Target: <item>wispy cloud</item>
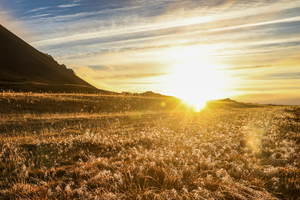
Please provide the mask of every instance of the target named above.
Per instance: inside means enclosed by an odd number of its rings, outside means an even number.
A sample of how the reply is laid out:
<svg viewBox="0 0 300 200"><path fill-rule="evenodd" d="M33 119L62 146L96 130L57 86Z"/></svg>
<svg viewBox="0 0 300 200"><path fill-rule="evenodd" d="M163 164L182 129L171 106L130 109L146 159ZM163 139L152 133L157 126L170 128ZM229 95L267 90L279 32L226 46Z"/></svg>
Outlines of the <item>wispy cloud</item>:
<svg viewBox="0 0 300 200"><path fill-rule="evenodd" d="M25 12L26 13L31 13L44 10L52 8L51 6L46 6L48 7L41 7L30 10Z"/></svg>
<svg viewBox="0 0 300 200"><path fill-rule="evenodd" d="M80 4L74 3L70 4L65 4L57 6L59 8L68 8L78 6L80 6Z"/></svg>
<svg viewBox="0 0 300 200"><path fill-rule="evenodd" d="M272 73L266 74L262 76L261 75L257 76L249 76L248 79L255 80L280 80L284 81L291 80L298 80L300 83L300 72L292 72L294 73L288 72L284 72L286 73Z"/></svg>
<svg viewBox="0 0 300 200"><path fill-rule="evenodd" d="M271 24L284 23L292 22L296 22L300 21L300 16L295 17L284 19L276 20L263 22L248 24L220 28L208 29L193 31L188 31L184 30L188 28L192 25L183 25L181 26L177 25L166 27L147 29L146 30L141 27L136 27L136 30L121 29L104 31L87 32L69 36L59 38L55 38L41 41L39 41L32 44L39 46L46 45L53 45L66 43L83 40L87 40L98 39L110 36L110 37L117 36L121 36L125 34L127 35L131 34L135 34L136 36L143 35L148 32L159 31L168 29L172 29L180 27L184 31L180 31L179 33L168 31L168 33L160 36L150 36L154 38L154 39L160 37L175 37L194 34L193 35L202 33L215 32L227 31L232 30L253 27L258 26L262 26ZM140 38L136 38L137 41ZM150 37L145 38L149 39Z"/></svg>
<svg viewBox="0 0 300 200"><path fill-rule="evenodd" d="M252 69L262 68L271 67L275 67L272 65L255 65L257 66L252 66L238 67L225 68L219 69L217 70L237 70Z"/></svg>
<svg viewBox="0 0 300 200"><path fill-rule="evenodd" d="M48 13L44 14L39 14L31 16L30 18L33 19L44 17L51 15L51 13Z"/></svg>
<svg viewBox="0 0 300 200"><path fill-rule="evenodd" d="M100 80L107 79L135 79L151 77L163 76L170 75L170 73L149 73L145 74L131 74L119 75L111 76L97 77L97 79L102 79Z"/></svg>

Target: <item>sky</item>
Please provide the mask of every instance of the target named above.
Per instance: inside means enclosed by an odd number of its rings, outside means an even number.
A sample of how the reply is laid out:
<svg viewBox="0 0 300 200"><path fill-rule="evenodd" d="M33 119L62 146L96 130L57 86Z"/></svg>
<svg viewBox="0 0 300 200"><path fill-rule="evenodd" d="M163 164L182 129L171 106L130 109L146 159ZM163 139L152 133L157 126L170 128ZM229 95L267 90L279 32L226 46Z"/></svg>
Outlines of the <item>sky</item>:
<svg viewBox="0 0 300 200"><path fill-rule="evenodd" d="M26 0L0 0L0 23L40 51L50 54L59 62L74 70L76 74L98 88L118 92L139 92L151 91L191 99L212 99L229 98L245 102L279 104L300 104L300 0L118 0L56 0L48 1Z"/></svg>

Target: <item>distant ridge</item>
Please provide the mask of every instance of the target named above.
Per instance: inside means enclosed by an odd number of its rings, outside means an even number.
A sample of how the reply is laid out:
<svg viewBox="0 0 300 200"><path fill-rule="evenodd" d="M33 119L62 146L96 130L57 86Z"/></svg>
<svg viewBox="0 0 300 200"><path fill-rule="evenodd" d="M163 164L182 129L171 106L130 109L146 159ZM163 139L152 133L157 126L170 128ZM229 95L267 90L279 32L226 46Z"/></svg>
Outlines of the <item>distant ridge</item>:
<svg viewBox="0 0 300 200"><path fill-rule="evenodd" d="M28 44L1 25L0 26L0 90L26 91L25 92L31 91L36 92L40 91L43 92L75 92L94 93L98 92L103 93L113 93L108 91L98 89L77 76L75 74L72 69L67 69L65 65L60 65L49 55L41 52Z"/></svg>

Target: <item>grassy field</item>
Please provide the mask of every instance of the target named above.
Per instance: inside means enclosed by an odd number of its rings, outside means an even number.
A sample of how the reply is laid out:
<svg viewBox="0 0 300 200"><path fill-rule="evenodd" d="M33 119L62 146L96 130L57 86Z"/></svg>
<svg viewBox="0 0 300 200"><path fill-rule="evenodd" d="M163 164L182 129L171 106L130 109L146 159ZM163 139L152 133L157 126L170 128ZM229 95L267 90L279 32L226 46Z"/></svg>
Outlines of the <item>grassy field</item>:
<svg viewBox="0 0 300 200"><path fill-rule="evenodd" d="M0 96L0 199L299 199L300 189L300 106L271 106L218 101L210 102L205 109L197 113L193 112L179 100L171 97L151 97L127 95L99 95L19 93L2 92Z"/></svg>

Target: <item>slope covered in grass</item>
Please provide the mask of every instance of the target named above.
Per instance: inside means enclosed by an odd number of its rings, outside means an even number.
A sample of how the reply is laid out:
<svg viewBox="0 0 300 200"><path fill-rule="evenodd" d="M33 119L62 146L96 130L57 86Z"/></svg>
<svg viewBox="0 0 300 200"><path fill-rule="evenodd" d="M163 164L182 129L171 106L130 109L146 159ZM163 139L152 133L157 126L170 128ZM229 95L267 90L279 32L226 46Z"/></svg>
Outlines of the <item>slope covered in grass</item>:
<svg viewBox="0 0 300 200"><path fill-rule="evenodd" d="M37 92L41 91L48 92L74 92L97 93L95 92L110 93L109 91L100 90L91 85L77 76L71 69L67 69L65 65L61 65L49 55L39 51L15 35L4 27L0 25L0 89L18 91L23 91L27 92L32 91Z"/></svg>

